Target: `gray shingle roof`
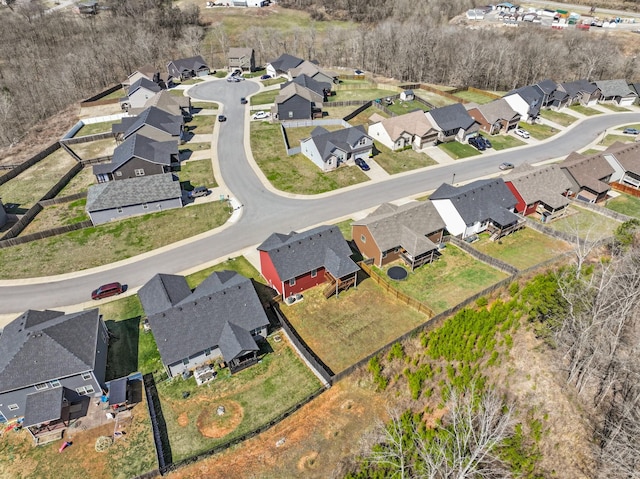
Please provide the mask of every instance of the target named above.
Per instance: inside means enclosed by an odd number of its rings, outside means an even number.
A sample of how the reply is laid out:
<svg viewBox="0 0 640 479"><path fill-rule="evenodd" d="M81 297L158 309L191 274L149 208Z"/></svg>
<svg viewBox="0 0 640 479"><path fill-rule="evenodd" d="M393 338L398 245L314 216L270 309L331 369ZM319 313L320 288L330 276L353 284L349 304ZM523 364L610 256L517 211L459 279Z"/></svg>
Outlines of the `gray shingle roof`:
<svg viewBox="0 0 640 479"><path fill-rule="evenodd" d="M449 199L467 225L470 225L490 219L504 226L514 223L518 220L518 216L510 211L516 205L517 201L515 197L505 184L502 178L497 179L479 180L463 186L457 187L444 183L431 195L430 200Z"/></svg>
<svg viewBox="0 0 640 479"><path fill-rule="evenodd" d="M287 86L292 83L295 83L314 92L319 95L323 96L325 90L330 91L332 86L328 83L323 82L319 82L305 74L296 77L291 81L281 84L281 89Z"/></svg>
<svg viewBox="0 0 640 479"><path fill-rule="evenodd" d="M170 166L173 158L177 157L178 153L178 144L177 140L172 140L160 142L139 134L133 134L122 143L115 148L112 158L110 163L99 164L93 166L93 174L96 175L115 171L131 159L135 157L148 161L148 162Z"/></svg>
<svg viewBox="0 0 640 479"><path fill-rule="evenodd" d="M349 153L355 150L360 140L365 137L370 138L366 133L363 124L357 126L333 131L329 131L322 127L316 127L311 133L311 139L316 146L322 158L325 162L332 157L336 149Z"/></svg>
<svg viewBox="0 0 640 479"><path fill-rule="evenodd" d="M444 131L448 131L461 128L466 130L472 126L475 121L468 113L464 106L459 103L429 110L429 113L435 122L438 128Z"/></svg>
<svg viewBox="0 0 640 479"><path fill-rule="evenodd" d="M288 235L274 233L259 246L257 250L267 252L273 264L280 279L284 281L301 276L314 270L324 267L333 276L339 278L358 271L359 267L351 259L352 252L337 226L333 225L323 225L301 233L292 232Z"/></svg>
<svg viewBox="0 0 640 479"><path fill-rule="evenodd" d="M555 209L568 205L570 201L563 194L567 192L571 187L571 183L557 164L551 164L536 168L528 164L524 164L517 167L504 177L504 182L511 182L525 202L529 205L541 201L547 205Z"/></svg>
<svg viewBox="0 0 640 479"><path fill-rule="evenodd" d="M5 327L0 338L0 393L93 370L95 362L99 325L99 312L97 308L86 311L68 314L62 312L46 310L42 311L28 310Z"/></svg>
<svg viewBox="0 0 640 479"><path fill-rule="evenodd" d="M305 61L302 59L285 53L276 59L270 62L271 66L278 72L286 72L290 69L295 68Z"/></svg>
<svg viewBox="0 0 640 479"><path fill-rule="evenodd" d="M253 52L253 49L248 47L230 47L228 53L228 58L237 58L248 57L250 58Z"/></svg>
<svg viewBox="0 0 640 479"><path fill-rule="evenodd" d="M162 89L158 84L144 77L141 77L132 84L129 88L127 92L129 96L139 89L143 88L156 93L161 91Z"/></svg>
<svg viewBox="0 0 640 479"><path fill-rule="evenodd" d="M538 82L535 86L541 90L544 94L549 95L553 93L556 89L557 87L557 83L550 79L545 79L545 80Z"/></svg>
<svg viewBox="0 0 640 479"><path fill-rule="evenodd" d="M353 222L351 226L366 226L380 251L387 251L400 245L413 256L432 250L437 246L425 237L446 227L438 212L430 201L408 203L401 206L396 206L388 203L383 205L362 220Z"/></svg>
<svg viewBox="0 0 640 479"><path fill-rule="evenodd" d="M251 351L258 351L259 348L248 330L229 322L223 326L220 337L220 350L224 358L228 361L243 355Z"/></svg>
<svg viewBox="0 0 640 479"><path fill-rule="evenodd" d="M282 88L277 96L274 101L276 104L280 104L286 101L294 95L298 95L307 100L313 103L319 103L323 101L323 96L305 87L294 82L289 82L286 86Z"/></svg>
<svg viewBox="0 0 640 479"><path fill-rule="evenodd" d="M181 188L179 181L174 181L172 173L167 173L102 183L91 186L88 190L86 208L88 212L92 212L120 207L136 205L178 198L182 196Z"/></svg>
<svg viewBox="0 0 640 479"><path fill-rule="evenodd" d="M153 278L143 285L138 292L138 296L144 308L146 315L150 316L168 309L178 304L178 303L192 294L192 292L184 276L164 274L156 274Z"/></svg>
<svg viewBox="0 0 640 479"><path fill-rule="evenodd" d="M23 426L28 427L60 419L62 411L62 406L64 391L62 387L58 387L33 393L26 396L25 408Z"/></svg>
<svg viewBox="0 0 640 479"><path fill-rule="evenodd" d="M176 73L171 71L174 69L181 74L186 72L197 71L204 68L209 68L201 55L173 60L167 65L170 74L174 74Z"/></svg>
<svg viewBox="0 0 640 479"><path fill-rule="evenodd" d="M633 92L626 81L622 79L618 79L616 80L608 80L594 81L595 85L600 89L603 96L606 97L618 97L637 96L635 92Z"/></svg>
<svg viewBox="0 0 640 479"><path fill-rule="evenodd" d="M249 347L245 332L249 334L252 330L268 326L269 322L251 280L231 271L223 271L213 273L188 296L169 308L162 310L160 305L168 297L173 297L170 291L160 291L156 288L147 290L140 298L158 346L163 362L168 365L210 348L220 347L226 361L235 358L227 356L239 348L243 350ZM154 278L148 284L153 282L166 288L172 288L174 283L159 282ZM228 339L230 334L237 336L232 340ZM229 322L234 325L225 330ZM228 340L232 341L229 345L222 343ZM180 291L175 297L181 296L184 291Z"/></svg>
<svg viewBox="0 0 640 479"><path fill-rule="evenodd" d="M506 95L505 96L516 94L520 96L529 106L528 114L533 117L538 115L543 101L543 95L541 91L537 89L532 86L525 86L520 88L513 90Z"/></svg>
<svg viewBox="0 0 640 479"><path fill-rule="evenodd" d="M594 84L585 79L581 79L572 82L562 83L559 86L572 98L576 97L582 93L586 93L590 95L596 91L599 88Z"/></svg>
<svg viewBox="0 0 640 479"><path fill-rule="evenodd" d="M183 118L181 115L172 115L162 109L155 107L149 107L135 117L125 117L121 120L121 124L115 124L111 126L114 133L119 132L123 132L125 138L129 137L144 125L149 125L157 129L165 132L173 136L179 136L182 130Z"/></svg>

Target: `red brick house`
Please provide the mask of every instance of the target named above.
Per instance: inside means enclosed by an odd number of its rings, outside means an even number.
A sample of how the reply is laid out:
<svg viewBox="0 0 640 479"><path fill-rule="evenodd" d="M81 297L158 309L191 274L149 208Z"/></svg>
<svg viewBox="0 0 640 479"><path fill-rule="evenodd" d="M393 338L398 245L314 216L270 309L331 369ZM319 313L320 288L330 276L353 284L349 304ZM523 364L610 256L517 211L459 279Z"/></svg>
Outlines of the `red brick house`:
<svg viewBox="0 0 640 479"><path fill-rule="evenodd" d="M275 233L270 236L257 248L259 252L261 273L271 286L286 298L326 282L336 285L336 291L355 285L357 272L361 268L351 259L352 251L336 225L325 225L300 233L292 232L288 234Z"/></svg>

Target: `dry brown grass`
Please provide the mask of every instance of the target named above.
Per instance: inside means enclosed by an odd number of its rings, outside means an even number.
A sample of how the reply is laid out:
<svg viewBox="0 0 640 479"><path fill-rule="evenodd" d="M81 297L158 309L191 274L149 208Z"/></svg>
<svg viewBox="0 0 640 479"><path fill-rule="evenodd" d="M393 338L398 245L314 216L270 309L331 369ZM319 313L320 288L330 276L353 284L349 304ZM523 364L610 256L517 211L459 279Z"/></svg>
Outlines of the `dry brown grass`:
<svg viewBox="0 0 640 479"><path fill-rule="evenodd" d="M86 160L93 159L105 156L112 155L117 145L113 138L108 138L79 144L70 145L69 148L77 154L81 159Z"/></svg>

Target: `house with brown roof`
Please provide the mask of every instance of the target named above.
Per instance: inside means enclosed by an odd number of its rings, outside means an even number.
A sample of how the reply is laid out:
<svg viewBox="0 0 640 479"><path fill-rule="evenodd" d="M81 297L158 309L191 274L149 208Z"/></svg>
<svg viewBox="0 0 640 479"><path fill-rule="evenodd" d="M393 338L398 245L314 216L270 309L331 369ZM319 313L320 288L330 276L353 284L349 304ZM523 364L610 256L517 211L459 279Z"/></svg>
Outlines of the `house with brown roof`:
<svg viewBox="0 0 640 479"><path fill-rule="evenodd" d="M305 75L321 83L327 83L331 84L335 81L336 77L320 68L318 65L306 60L304 62L288 71L289 78L293 79L301 75Z"/></svg>
<svg viewBox="0 0 640 479"><path fill-rule="evenodd" d="M239 70L253 72L255 69L255 54L253 48L243 47L231 47L227 53L228 67L229 71Z"/></svg>
<svg viewBox="0 0 640 479"><path fill-rule="evenodd" d="M629 143L615 142L601 154L614 170L610 180L612 182L617 182L635 188L640 189L640 142Z"/></svg>
<svg viewBox="0 0 640 479"><path fill-rule="evenodd" d="M323 97L317 93L296 83L292 82L281 90L275 99L275 103L272 113L280 120L312 119L316 116L321 116Z"/></svg>
<svg viewBox="0 0 640 479"><path fill-rule="evenodd" d="M503 178L506 185L514 195L517 201L515 211L524 215L538 214L543 223L560 217L564 215L570 202L567 196L572 185L568 179L557 164L551 164L539 167L535 167L526 163L517 167Z"/></svg>
<svg viewBox="0 0 640 479"><path fill-rule="evenodd" d="M434 144L438 139L438 131L429 121L423 111L418 110L410 113L380 120L375 122L368 127L368 133L370 137L394 151L403 149L410 146L417 150L420 150L427 146Z"/></svg>
<svg viewBox="0 0 640 479"><path fill-rule="evenodd" d="M572 184L570 192L570 195L582 201L592 203L596 203L605 200L610 189L609 183L615 171L604 157L604 153L600 153L588 156L585 156L577 152L572 152L564 161L559 164L560 168Z"/></svg>
<svg viewBox="0 0 640 479"><path fill-rule="evenodd" d="M358 248L363 255L374 260L374 264L380 267L399 259L403 261L412 271L423 264L431 263L439 257L438 246L441 242L444 234L445 224L439 213L430 201L412 202L399 206L388 203L382 205L364 219L352 223L352 236Z"/></svg>
<svg viewBox="0 0 640 479"><path fill-rule="evenodd" d="M512 108L506 100L502 99L498 99L482 105L473 104L473 103L465 105L470 116L476 120L480 125L480 129L492 135L510 131L516 128L522 116Z"/></svg>

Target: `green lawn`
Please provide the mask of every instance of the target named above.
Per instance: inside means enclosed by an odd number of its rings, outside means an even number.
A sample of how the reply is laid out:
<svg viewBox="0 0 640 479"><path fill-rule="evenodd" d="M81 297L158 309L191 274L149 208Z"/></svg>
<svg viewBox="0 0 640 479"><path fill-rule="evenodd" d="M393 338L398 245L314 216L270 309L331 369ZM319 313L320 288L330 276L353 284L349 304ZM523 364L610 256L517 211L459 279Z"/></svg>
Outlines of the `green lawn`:
<svg viewBox="0 0 640 479"><path fill-rule="evenodd" d="M490 102L494 100L495 98L491 96L480 93L467 90L468 91L463 91L455 93L454 96L460 98L469 102L480 104L485 104Z"/></svg>
<svg viewBox="0 0 640 479"><path fill-rule="evenodd" d="M297 331L317 355L335 372L339 372L403 334L426 321L428 317L404 305L370 279L365 279L354 288L341 292L339 296L326 299L322 293L325 287L321 285L305 292L303 301L292 306L282 305L282 311Z"/></svg>
<svg viewBox="0 0 640 479"><path fill-rule="evenodd" d="M180 153L191 151L191 152L198 151L203 151L211 149L211 143L207 142L188 142L179 148Z"/></svg>
<svg viewBox="0 0 640 479"><path fill-rule="evenodd" d="M93 173L91 165L87 165L75 175L57 196L58 198L88 191L88 187L96 183L96 179Z"/></svg>
<svg viewBox="0 0 640 479"><path fill-rule="evenodd" d="M525 269L552 258L572 248L568 243L553 238L528 228L525 228L502 238L498 241L489 241L489 234L480 234L480 241L473 243L474 248L488 255L501 260L519 269Z"/></svg>
<svg viewBox="0 0 640 479"><path fill-rule="evenodd" d="M226 203L215 201L136 217L85 229L8 248L0 249L0 279L38 277L66 273L103 265L124 259L188 238L215 228L223 224L228 220L230 211Z"/></svg>
<svg viewBox="0 0 640 479"><path fill-rule="evenodd" d="M414 90L415 95L423 99L432 104L436 107L441 107L449 105L456 103L457 102L444 96L424 90Z"/></svg>
<svg viewBox="0 0 640 479"><path fill-rule="evenodd" d="M525 145L526 143L515 137L510 135L496 135L492 136L484 133L481 135L484 136L491 141L492 147L495 151L498 151L515 147Z"/></svg>
<svg viewBox="0 0 640 479"><path fill-rule="evenodd" d="M384 118L388 118L389 115L375 107L371 106L348 121L353 126L364 125L365 129L372 122L368 119L375 113ZM357 107L350 106L352 107L345 107L325 108L324 111L331 117L336 117L343 118L354 111Z"/></svg>
<svg viewBox="0 0 640 479"><path fill-rule="evenodd" d="M188 191L197 186L205 186L212 188L218 186L213 175L212 163L210 159L204 159L200 160L196 160L188 161L182 164L179 174L182 188Z"/></svg>
<svg viewBox="0 0 640 479"><path fill-rule="evenodd" d="M311 136L311 132L317 127L313 126L310 126L308 127L297 127L285 128L290 148L292 147L300 146L300 140L308 138ZM344 128L340 125L323 125L323 129L324 128L329 131L334 131L339 130Z"/></svg>
<svg viewBox="0 0 640 479"><path fill-rule="evenodd" d="M110 121L88 124L84 124L78 131L74 136L75 137L89 136L90 135L101 133L111 132L111 128L114 123L119 123L121 120L114 120Z"/></svg>
<svg viewBox="0 0 640 479"><path fill-rule="evenodd" d="M597 144L604 146L609 146L616 142L624 142L622 143L632 142L634 137L631 135L624 135L608 134Z"/></svg>
<svg viewBox="0 0 640 479"><path fill-rule="evenodd" d="M599 105L615 112L630 112L631 110L627 108L619 106L614 104L608 103L600 103Z"/></svg>
<svg viewBox="0 0 640 479"><path fill-rule="evenodd" d="M279 125L265 122L251 122L251 146L254 158L265 175L275 188L286 192L302 194L316 194L334 190L363 182L369 179L359 168L346 166L327 173L322 172L317 166L301 154L287 157Z"/></svg>
<svg viewBox="0 0 640 479"><path fill-rule="evenodd" d="M379 143L374 143L374 147L373 160L385 170L389 174L395 174L435 165L437 162L424 153L417 152L411 149L395 152L389 149L385 146Z"/></svg>
<svg viewBox="0 0 640 479"><path fill-rule="evenodd" d="M393 104L385 107L399 116L416 110L429 111L429 107L418 101L405 101L395 100Z"/></svg>
<svg viewBox="0 0 640 479"><path fill-rule="evenodd" d="M587 116L592 116L602 114L602 112L598 110L588 107L581 105L573 105L569 107L572 110Z"/></svg>
<svg viewBox="0 0 640 479"><path fill-rule="evenodd" d="M203 133L208 134L212 133L214 124L216 123L217 117L214 115L195 115L190 122L185 124L189 131L195 134Z"/></svg>
<svg viewBox="0 0 640 479"><path fill-rule="evenodd" d="M365 89L338 90L336 95L328 97L328 102L359 100L371 100L383 98L394 95L397 93L396 91L376 88L369 88Z"/></svg>
<svg viewBox="0 0 640 479"><path fill-rule="evenodd" d="M86 211L86 198L82 198L66 203L59 203L46 206L20 234L20 236L23 236L65 225L70 225L85 221L90 219Z"/></svg>
<svg viewBox="0 0 640 479"><path fill-rule="evenodd" d="M198 101L192 101L191 103L191 107L195 109L214 110L219 108L218 104L214 102Z"/></svg>
<svg viewBox="0 0 640 479"><path fill-rule="evenodd" d="M340 230L345 240L350 241L353 239L352 236L352 230L351 223L355 220L351 219L347 219L349 220L346 220L336 224Z"/></svg>
<svg viewBox="0 0 640 479"><path fill-rule="evenodd" d="M184 95L184 91L183 89L179 89L173 88L168 90L169 94L173 95L174 96L179 96L177 97L186 96Z"/></svg>
<svg viewBox="0 0 640 479"><path fill-rule="evenodd" d="M218 70L212 75L215 76L217 78L224 78L226 77L228 72L225 70Z"/></svg>
<svg viewBox="0 0 640 479"><path fill-rule="evenodd" d="M589 149L582 151L581 154L588 156L595 154L602 153L602 150L594 149Z"/></svg>
<svg viewBox="0 0 640 479"><path fill-rule="evenodd" d="M274 103L276 97L280 92L279 88L278 89L260 92L253 95L249 98L250 102L250 105L257 105L270 104Z"/></svg>
<svg viewBox="0 0 640 479"><path fill-rule="evenodd" d="M125 90L121 88L99 99L101 100L116 99L118 99L125 96L126 94Z"/></svg>
<svg viewBox="0 0 640 479"><path fill-rule="evenodd" d="M284 83L289 80L288 79L283 77L279 77L275 78L272 78L264 80L261 81L264 86L266 87L278 84Z"/></svg>
<svg viewBox="0 0 640 479"><path fill-rule="evenodd" d="M550 121L552 121L562 126L566 127L574 123L577 119L575 116L548 109L543 109L540 113L541 117Z"/></svg>
<svg viewBox="0 0 640 479"><path fill-rule="evenodd" d="M640 124L626 124L628 125L624 125L616 129L616 131L620 131L620 132L627 128L634 128L638 130L640 130ZM631 134L630 137L632 137Z"/></svg>
<svg viewBox="0 0 640 479"><path fill-rule="evenodd" d="M633 196L621 193L615 198L608 200L606 204L607 208L625 215L640 218L640 198Z"/></svg>
<svg viewBox="0 0 640 479"><path fill-rule="evenodd" d="M481 153L476 149L470 145L460 143L456 141L452 141L450 142L442 143L437 146L445 152L455 160L480 155Z"/></svg>
<svg viewBox="0 0 640 479"><path fill-rule="evenodd" d="M559 130L547 125L539 124L529 124L524 122L520 122L519 127L529 132L532 137L539 140L543 140L548 138L556 134Z"/></svg>
<svg viewBox="0 0 640 479"><path fill-rule="evenodd" d="M449 244L441 251L442 256L433 263L424 265L409 273L407 280L394 283L395 287L404 293L424 303L437 313L454 306L470 296L507 277L505 273L475 259L455 246ZM392 264L385 267L383 275L387 276L386 271Z"/></svg>
<svg viewBox="0 0 640 479"><path fill-rule="evenodd" d="M593 240L598 240L613 235L614 230L622 223L606 217L594 212L573 205L569 207L571 213L566 217L547 224L547 226L566 233L586 239Z"/></svg>

